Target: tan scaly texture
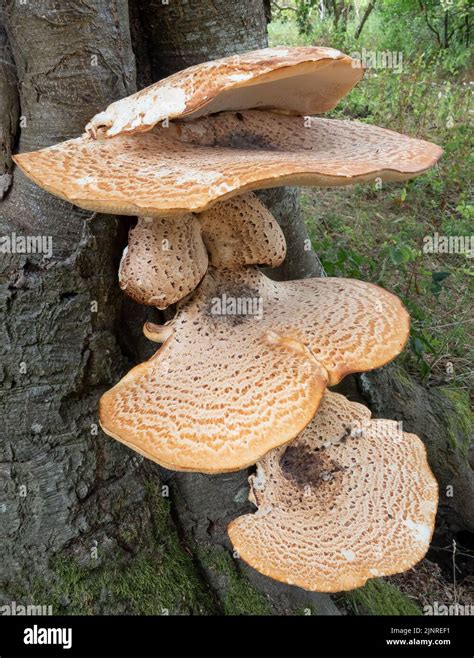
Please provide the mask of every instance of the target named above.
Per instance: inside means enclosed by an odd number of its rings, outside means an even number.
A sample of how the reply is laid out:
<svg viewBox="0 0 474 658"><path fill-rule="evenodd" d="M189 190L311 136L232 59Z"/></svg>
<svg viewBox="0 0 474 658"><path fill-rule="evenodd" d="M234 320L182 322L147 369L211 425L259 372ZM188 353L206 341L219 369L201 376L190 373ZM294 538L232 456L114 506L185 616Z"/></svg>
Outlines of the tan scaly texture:
<svg viewBox="0 0 474 658"><path fill-rule="evenodd" d="M419 174L435 164L442 152L439 146L367 124L347 121L286 116L255 110L240 113L224 113L198 120L190 124L174 125L135 135L120 136L111 140L97 141L88 137L73 139L40 151L16 155L14 160L32 180L48 191L88 210L133 215L157 216L203 211L219 200L223 200L248 190L293 184L322 186L341 185L374 180L379 177L386 181L404 180Z"/></svg>
<svg viewBox="0 0 474 658"><path fill-rule="evenodd" d="M177 316L163 328L147 327L146 334L152 339L165 342L153 357L135 368L100 399L100 422L105 432L167 468L211 473L237 470L254 463L268 451L293 439L313 417L327 384L335 384L347 373L375 368L394 358L403 348L409 334L409 317L397 297L373 285L350 279L311 279L278 283L270 280L253 266L237 270L209 270L196 292L180 307Z"/></svg>
<svg viewBox="0 0 474 658"><path fill-rule="evenodd" d="M183 298L195 289L207 270L208 256L202 240L200 223L195 216L189 214L181 217L139 218L136 226L130 230L128 245L124 252L119 269L119 284L123 291L137 302L163 309Z"/></svg>
<svg viewBox="0 0 474 658"><path fill-rule="evenodd" d="M257 512L239 517L228 526L229 537L240 557L258 571L277 580L315 591L336 592L360 587L370 578L402 572L416 564L427 552L434 526L438 497L437 484L428 466L425 447L416 435L401 432L397 423L389 420L369 420L369 411L337 394L326 393L314 419L290 445L270 452L257 465L257 473L249 478L251 489L250 499L258 508Z"/></svg>
<svg viewBox="0 0 474 658"><path fill-rule="evenodd" d="M270 212L253 193L245 193L230 200L219 203L198 216L202 229L202 236L208 252L211 266L218 268L233 268L245 265L264 265L275 267L279 265L284 261L286 254L286 243L283 233L276 220Z"/></svg>
<svg viewBox="0 0 474 658"><path fill-rule="evenodd" d="M160 121L182 117L195 117L215 112L263 107L303 114L318 114L332 109L362 77L363 71L351 58L332 48L306 47L286 47L269 48L243 53L197 65L178 72L130 96L113 103L104 111L95 116L86 127L86 131L94 138L112 137L124 133L133 133L149 130Z"/></svg>

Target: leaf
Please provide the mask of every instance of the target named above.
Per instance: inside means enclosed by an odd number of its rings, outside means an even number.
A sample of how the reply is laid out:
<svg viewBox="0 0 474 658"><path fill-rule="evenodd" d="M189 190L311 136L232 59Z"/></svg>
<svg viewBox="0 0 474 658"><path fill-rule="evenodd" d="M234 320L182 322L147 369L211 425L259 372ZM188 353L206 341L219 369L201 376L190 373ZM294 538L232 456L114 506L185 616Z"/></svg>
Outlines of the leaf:
<svg viewBox="0 0 474 658"><path fill-rule="evenodd" d="M449 276L450 276L450 272L446 272L440 271L438 272L432 272L431 276L433 282L438 283L442 282L444 280Z"/></svg>
<svg viewBox="0 0 474 658"><path fill-rule="evenodd" d="M412 348L416 355L420 357L422 357L425 351L425 347L424 342L417 337L412 337L411 342Z"/></svg>
<svg viewBox="0 0 474 658"><path fill-rule="evenodd" d="M393 263L397 266L402 264L407 263L412 259L412 250L408 246L404 245L398 246L389 248L389 255Z"/></svg>

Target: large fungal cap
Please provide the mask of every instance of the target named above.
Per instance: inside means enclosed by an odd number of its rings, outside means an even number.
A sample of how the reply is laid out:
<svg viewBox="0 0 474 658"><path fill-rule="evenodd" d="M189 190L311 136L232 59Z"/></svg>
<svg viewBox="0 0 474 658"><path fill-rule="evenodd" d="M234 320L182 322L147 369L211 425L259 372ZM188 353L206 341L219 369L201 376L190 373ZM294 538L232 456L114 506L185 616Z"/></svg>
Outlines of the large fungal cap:
<svg viewBox="0 0 474 658"><path fill-rule="evenodd" d="M137 302L163 309L183 298L195 289L207 270L208 258L201 236L201 228L199 222L195 216L189 214L181 217L139 218L136 226L130 231L128 245L124 252L119 269L119 283L121 288Z"/></svg>
<svg viewBox="0 0 474 658"><path fill-rule="evenodd" d="M104 111L94 117L86 127L86 131L94 138L112 137L124 133L132 133L149 130L160 121L182 117L192 118L226 110L236 110L263 107L303 114L316 114L331 110L362 77L363 71L351 58L334 49L318 47L281 47L252 51L201 64L188 68L158 82L130 96L113 103Z"/></svg>
<svg viewBox="0 0 474 658"><path fill-rule="evenodd" d="M306 117L285 116L256 110L240 113L223 113L176 126L156 127L153 131L98 141L85 136L35 152L17 155L14 160L32 180L48 191L88 210L133 215L158 216L204 211L217 201L226 199L248 190L292 184L325 186L342 185L374 180L379 177L386 181L404 180L419 174L435 164L443 151L436 145L362 123Z"/></svg>
<svg viewBox="0 0 474 658"><path fill-rule="evenodd" d="M362 586L369 578L402 572L414 566L427 552L434 525L438 494L436 482L428 466L425 447L416 435L401 432L396 422L387 420L367 420L359 405L347 401L337 395L326 393L317 414L301 435L288 446L273 451L257 464L257 474L250 477L251 499L258 507L257 513L240 516L230 524L228 530L231 541L241 558L260 572L277 580L314 591L337 592ZM339 408L344 416L353 416L348 428L341 420Z"/></svg>
<svg viewBox="0 0 474 658"><path fill-rule="evenodd" d="M221 202L199 215L199 219L202 229L202 237L209 254L210 264L217 268L233 268L245 265L266 265L272 267L276 267L284 261L286 254L286 243L283 233L276 220L270 212L253 193L245 193L229 200Z"/></svg>
<svg viewBox="0 0 474 658"><path fill-rule="evenodd" d="M180 308L176 317L162 328L146 327L146 336L164 344L152 358L133 369L113 388L104 394L100 402L100 422L105 432L153 460L171 469L214 473L241 469L255 462L268 451L294 438L313 417L326 385L336 383L348 372L366 370L384 364L400 352L408 336L409 326L408 316L398 299L383 289L356 280L324 278L278 283L270 280L254 267L235 270L209 270L197 290Z"/></svg>

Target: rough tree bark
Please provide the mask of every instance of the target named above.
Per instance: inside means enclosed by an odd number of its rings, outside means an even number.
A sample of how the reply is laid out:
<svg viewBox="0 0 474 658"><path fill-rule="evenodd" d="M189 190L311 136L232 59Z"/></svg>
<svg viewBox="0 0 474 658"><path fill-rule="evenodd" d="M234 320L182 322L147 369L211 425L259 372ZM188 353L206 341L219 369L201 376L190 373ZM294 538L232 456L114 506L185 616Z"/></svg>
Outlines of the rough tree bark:
<svg viewBox="0 0 474 658"><path fill-rule="evenodd" d="M243 0L238 3L216 3L211 0L183 0L165 5L158 0L150 2L137 0L132 13L140 28L134 30L135 38L145 32L148 46L148 59L140 63L154 80L194 64L238 52L267 46L267 26L264 4L253 0ZM206 576L222 603L228 597L231 578L222 578L221 569L211 568L215 559L219 563L226 558L229 570L243 570L257 590L264 593L273 611L284 612L299 607L311 608L318 614L337 614L337 609L328 596L303 592L297 588L284 586L260 575L237 560L229 561L230 547L225 528L232 518L250 509L247 499L247 470L228 475L214 476L181 473L170 475L179 525L190 544L197 547L197 557ZM294 278L321 274L319 260L309 247L310 243L298 205L296 190L267 190L261 195L277 218L284 231L288 244L288 256L285 263L273 273L277 278ZM143 360L144 353L139 351L137 356ZM141 47L139 43L135 43L135 51Z"/></svg>
<svg viewBox="0 0 474 658"><path fill-rule="evenodd" d="M172 474L144 461L96 429L98 396L155 349L141 335L141 325L150 312L126 299L117 286L117 269L128 226L127 219L86 213L39 190L15 170L13 185L0 203L0 235L38 235L54 238L52 259L36 254L2 253L0 258L1 348L1 413L3 420L0 465L0 601L53 603L58 612L97 612L245 613L262 612L285 613L310 606L320 613L338 613L329 597L311 594L267 580L231 557L225 530L228 519L248 509L246 472L219 476ZM88 119L114 99L132 93L136 80L126 0L99 0L89 2L43 0L39 5L2 0L0 17L12 49L20 93L21 132L18 150L32 150L80 134ZM191 63L266 44L264 5L250 0L220 6L210 0L180 0L167 5L139 0L131 3L131 25L140 86ZM320 263L309 247L294 190L272 190L262 194L281 223L288 240L290 259L275 276L286 278L321 275ZM365 396L379 414L407 418L408 428L427 432L425 392L410 407L414 384L386 372L368 376L354 392ZM0 175L6 174L16 121L16 95L5 37L0 29L0 87L1 128ZM447 481L460 468L464 493L473 492L464 486L467 474L461 455L465 446L461 425L452 428L456 441L446 444L449 466L443 470ZM439 441L444 442L445 403L430 397ZM459 528L469 521L457 494L446 503L457 509ZM173 502L170 518L166 486L170 486Z"/></svg>
<svg viewBox="0 0 474 658"><path fill-rule="evenodd" d="M117 264L126 234L122 221L110 216L93 216L42 192L15 170L13 186L0 205L0 235L40 235L53 240L53 255L48 259L39 254L2 253L0 259L1 307L1 394L0 523L1 527L0 598L3 602L61 603L69 607L68 583L61 580L72 555L86 571L120 560L127 565L131 552L140 550L139 536L148 537L151 516L142 471L126 449L97 432L97 401L100 393L129 367L117 340L122 297L117 286ZM97 0L93 3L65 1L33 3L2 2L1 22L5 25L15 60L19 84L22 121L19 150L37 149L81 133L87 119L114 99L135 91L134 61L129 32L126 0ZM120 610L118 599L106 591L93 607L107 611ZM5 83L4 69L0 69L3 90Z"/></svg>
<svg viewBox="0 0 474 658"><path fill-rule="evenodd" d="M12 179L11 173L12 163L11 156L14 144L18 124L19 106L18 89L15 68L4 26L0 22L0 201L9 189Z"/></svg>

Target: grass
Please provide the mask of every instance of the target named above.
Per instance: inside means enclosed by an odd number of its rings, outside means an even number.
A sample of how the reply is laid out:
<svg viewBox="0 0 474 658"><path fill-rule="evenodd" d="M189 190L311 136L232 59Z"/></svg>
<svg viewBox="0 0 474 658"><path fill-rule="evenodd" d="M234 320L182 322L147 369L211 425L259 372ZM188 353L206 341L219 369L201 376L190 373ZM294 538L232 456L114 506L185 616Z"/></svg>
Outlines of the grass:
<svg viewBox="0 0 474 658"><path fill-rule="evenodd" d="M421 608L397 588L381 579L374 579L369 581L362 587L340 595L340 601L349 613L360 615L375 615L379 616L388 615L402 616L407 615L422 615Z"/></svg>
<svg viewBox="0 0 474 658"><path fill-rule="evenodd" d="M472 376L473 321L470 309L473 290L473 260L465 254L427 253L423 246L431 235L471 237L474 212L468 198L472 173L472 136L467 123L471 91L460 72L448 77L439 60L429 58L406 40L402 72L387 69L369 70L362 80L329 116L341 119L356 119L432 141L443 147L444 154L438 165L420 177L404 183L364 185L325 189L303 188L301 197L305 218L313 245L329 275L358 278L374 282L396 293L406 305L412 318L411 340L402 358L404 366L426 384L467 390ZM332 43L326 22L319 26L309 35L299 35L294 23L289 20L270 23L270 42L291 45L310 43L341 46L340 35L334 36L340 43ZM378 50L392 48L394 36L379 28L376 11L364 39L363 47ZM363 45L351 41L350 32L344 45L347 53L360 50Z"/></svg>

